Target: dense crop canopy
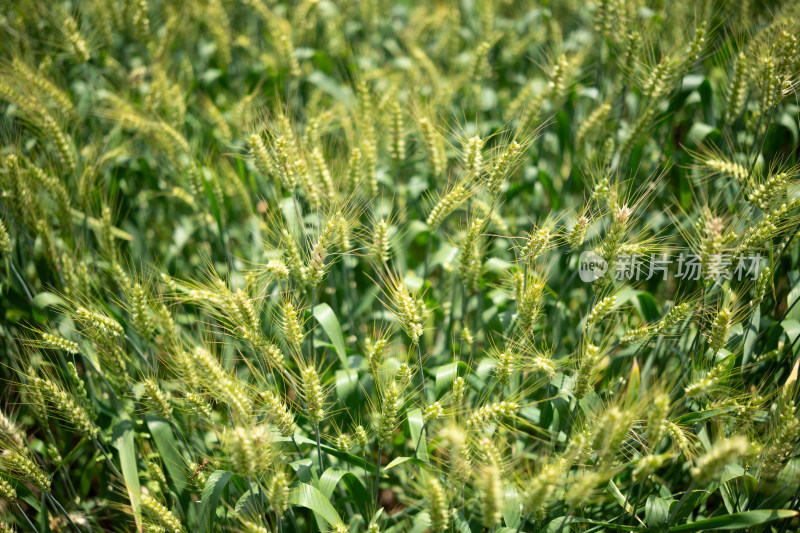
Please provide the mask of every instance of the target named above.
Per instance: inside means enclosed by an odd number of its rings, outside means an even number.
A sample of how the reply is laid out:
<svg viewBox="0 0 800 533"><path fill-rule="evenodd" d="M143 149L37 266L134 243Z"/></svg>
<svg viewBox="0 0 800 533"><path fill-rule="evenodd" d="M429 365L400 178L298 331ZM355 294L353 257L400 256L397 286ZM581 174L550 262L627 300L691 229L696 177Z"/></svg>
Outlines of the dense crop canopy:
<svg viewBox="0 0 800 533"><path fill-rule="evenodd" d="M367 532L797 531L800 494L798 375L800 344L800 188L798 100L800 5L797 1L505 0L388 1L274 0L6 0L0 7L0 531Z"/></svg>

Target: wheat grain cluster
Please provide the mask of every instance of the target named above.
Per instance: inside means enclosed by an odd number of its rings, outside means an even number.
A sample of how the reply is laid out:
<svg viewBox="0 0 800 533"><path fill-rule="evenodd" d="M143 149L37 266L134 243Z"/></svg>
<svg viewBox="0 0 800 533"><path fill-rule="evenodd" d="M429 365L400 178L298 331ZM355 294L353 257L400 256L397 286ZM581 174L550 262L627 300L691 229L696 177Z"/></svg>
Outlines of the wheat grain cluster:
<svg viewBox="0 0 800 533"><path fill-rule="evenodd" d="M595 531L796 531L800 524L800 411L798 401L800 302L800 106L800 5L796 1L456 0L425 2L374 0L107 0L61 1L9 0L0 14L0 531L491 533Z"/></svg>

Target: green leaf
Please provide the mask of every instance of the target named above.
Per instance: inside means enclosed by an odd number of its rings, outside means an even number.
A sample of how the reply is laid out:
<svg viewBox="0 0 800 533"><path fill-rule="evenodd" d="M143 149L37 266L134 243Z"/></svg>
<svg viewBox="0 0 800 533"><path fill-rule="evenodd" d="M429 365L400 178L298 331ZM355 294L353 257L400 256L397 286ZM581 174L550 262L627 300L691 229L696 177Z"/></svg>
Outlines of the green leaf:
<svg viewBox="0 0 800 533"><path fill-rule="evenodd" d="M639 401L640 393L640 370L638 365L638 361L634 359L628 382L626 396L626 402L630 404L636 403Z"/></svg>
<svg viewBox="0 0 800 533"><path fill-rule="evenodd" d="M429 512L426 510L422 510L412 517L412 526L403 531L403 533L425 533L430 531L431 520Z"/></svg>
<svg viewBox="0 0 800 533"><path fill-rule="evenodd" d="M291 490L289 498L291 505L308 508L327 522L332 527L342 522L336 510L331 504L329 500L317 489L307 484L302 483Z"/></svg>
<svg viewBox="0 0 800 533"><path fill-rule="evenodd" d="M644 291L630 289L621 291L617 296L617 307L623 306L624 304L629 302L635 306L645 320L649 322L654 322L661 318L656 302L651 293Z"/></svg>
<svg viewBox="0 0 800 533"><path fill-rule="evenodd" d="M634 510L632 505L627 501L625 496L621 492L612 479L608 481L607 490L617 502L621 506L625 512L629 514L633 514Z"/></svg>
<svg viewBox="0 0 800 533"><path fill-rule="evenodd" d="M223 490L230 480L232 476L231 472L223 470L215 470L209 477L203 489L200 503L199 518L198 516L199 525L204 531L209 532L214 530L214 522L216 518L216 508Z"/></svg>
<svg viewBox="0 0 800 533"><path fill-rule="evenodd" d="M295 471L299 480L305 483L311 483L315 478L314 472L315 474L314 464L312 460L308 458L303 458L289 463L290 467Z"/></svg>
<svg viewBox="0 0 800 533"><path fill-rule="evenodd" d="M668 520L670 503L664 499L650 494L647 499L645 507L645 522L649 528L656 529L667 525Z"/></svg>
<svg viewBox="0 0 800 533"><path fill-rule="evenodd" d="M335 376L335 387L337 398L344 404L346 404L348 398L350 398L352 394L358 390L358 372L354 369L341 369L336 371Z"/></svg>
<svg viewBox="0 0 800 533"><path fill-rule="evenodd" d="M344 368L348 368L347 355L341 326L339 321L335 314L328 304L322 303L314 307L313 314L331 341Z"/></svg>
<svg viewBox="0 0 800 533"><path fill-rule="evenodd" d="M335 488L342 479L346 476L352 476L358 483L364 491L363 495L368 496L362 482L352 473L348 471L334 468L328 468L319 479L319 489L322 494L329 498L332 496Z"/></svg>
<svg viewBox="0 0 800 533"><path fill-rule="evenodd" d="M433 370L435 378L435 392L436 398L440 398L445 392L449 391L455 378L459 375L459 369L461 369L461 375L464 376L468 370L468 366L462 361L450 363L438 367Z"/></svg>
<svg viewBox="0 0 800 533"><path fill-rule="evenodd" d="M202 177L205 193L210 205L212 214L217 224L219 235L219 239L222 240L225 233L221 210L223 207L218 204L216 196L214 193L213 186L211 179L207 179L205 175L205 168L199 168L198 170ZM225 246L224 241L221 246Z"/></svg>
<svg viewBox="0 0 800 533"><path fill-rule="evenodd" d="M147 415L146 418L148 427L150 434L154 441L164 466L172 482L173 489L179 494L184 491L188 483L186 472L186 462L178 451L177 442L169 422L161 418L151 415Z"/></svg>
<svg viewBox="0 0 800 533"><path fill-rule="evenodd" d="M797 119L787 112L783 112L780 116L776 118L775 122L780 125L787 129L791 133L792 137L792 141L794 145L797 145L800 138L800 132L798 129Z"/></svg>
<svg viewBox="0 0 800 533"><path fill-rule="evenodd" d="M359 468L363 468L364 464L364 458L346 452L342 452L330 446L323 444L320 448L328 454L338 458L350 464ZM300 435L295 435L296 442L300 445L307 445L311 447L316 447L316 442ZM373 473L376 471L376 467L372 462L367 462L367 471ZM287 437L276 437L275 440L285 442L291 442L291 438Z"/></svg>
<svg viewBox="0 0 800 533"><path fill-rule="evenodd" d="M111 235L119 239L129 241L133 241L134 239L132 235L114 226L110 226L110 231ZM106 228L106 224L100 220L90 216L88 219L88 226L97 231ZM82 224L86 218L86 215L82 212L75 209L69 209L73 217L78 223Z"/></svg>
<svg viewBox="0 0 800 533"><path fill-rule="evenodd" d="M718 143L721 137L720 131L716 128L707 124L698 122L698 123L693 124L687 136L687 145L691 147L696 147L699 145L704 143L707 139L714 143Z"/></svg>
<svg viewBox="0 0 800 533"><path fill-rule="evenodd" d="M652 294L648 292L640 292L637 296L639 307L645 319L650 322L655 322L662 316L658 310L658 307Z"/></svg>
<svg viewBox="0 0 800 533"><path fill-rule="evenodd" d="M463 511L458 511L453 517L454 525L457 532L464 533L472 533L472 531L467 520L466 520L464 516Z"/></svg>
<svg viewBox="0 0 800 533"><path fill-rule="evenodd" d="M682 532L706 530L724 530L743 529L781 519L792 518L798 515L798 511L788 510L756 510L710 518L687 524L671 527L669 531L674 532Z"/></svg>
<svg viewBox="0 0 800 533"><path fill-rule="evenodd" d="M401 464L411 460L411 457L404 456L402 457L397 457L388 463L383 469L383 471L387 471Z"/></svg>
<svg viewBox="0 0 800 533"><path fill-rule="evenodd" d="M122 420L113 429L114 445L119 452L121 472L123 476L126 489L134 511L135 519L138 531L142 532L141 513L140 507L141 497L141 488L139 482L136 455L136 449L134 437L134 424L129 420Z"/></svg>
<svg viewBox="0 0 800 533"><path fill-rule="evenodd" d="M747 336L743 349L742 368L743 373L744 369L750 361L752 357L753 347L755 346L755 342L758 335L758 331L761 315L760 310L757 306L753 313L751 319L748 320L747 327L745 333Z"/></svg>
<svg viewBox="0 0 800 533"><path fill-rule="evenodd" d="M577 521L576 517L566 515L559 517L555 518L548 523L544 528L544 531L548 533L568 533L572 531L570 524Z"/></svg>
<svg viewBox="0 0 800 533"><path fill-rule="evenodd" d="M554 185L553 181L545 170L540 168L538 171L538 178L544 187L548 195L552 209L559 209L561 204L561 198Z"/></svg>
<svg viewBox="0 0 800 533"><path fill-rule="evenodd" d="M237 515L244 516L257 516L261 507L266 507L266 499L263 494L258 485L247 484L252 487L244 492L234 505L234 510Z"/></svg>
<svg viewBox="0 0 800 533"><path fill-rule="evenodd" d="M58 295L48 292L40 292L33 297L32 303L35 308L43 311L45 308L54 306L67 307L68 305L66 301Z"/></svg>
<svg viewBox="0 0 800 533"><path fill-rule="evenodd" d="M51 530L49 526L50 521L48 516L47 497L46 493L41 493L41 499L39 503L39 531L42 533L49 533Z"/></svg>
<svg viewBox="0 0 800 533"><path fill-rule="evenodd" d="M424 427L422 412L418 407L407 411L406 415L408 423L409 435L416 457L425 462L429 462L427 450L427 442Z"/></svg>
<svg viewBox="0 0 800 533"><path fill-rule="evenodd" d="M515 531L519 525L521 520L521 504L518 492L515 486L511 484L506 484L504 498L505 504L503 514L504 521L507 527Z"/></svg>
<svg viewBox="0 0 800 533"><path fill-rule="evenodd" d="M341 103L351 105L353 101L353 93L349 88L343 85L333 78L328 76L322 72L317 70L309 74L306 78L306 80L334 98Z"/></svg>
<svg viewBox="0 0 800 533"><path fill-rule="evenodd" d="M382 470L382 472L385 472L400 465L404 463L409 462L418 466L425 467L429 466L426 463L415 457L410 457L404 456L402 457L397 457L385 466Z"/></svg>
<svg viewBox="0 0 800 533"><path fill-rule="evenodd" d="M612 531L629 531L633 532L646 530L646 528L635 526L631 526L588 519L577 517L569 517L566 522L567 524L574 523L582 523L601 526L604 527L603 531L609 530ZM553 520L548 526L547 532L557 532L560 524L564 517ZM562 531L567 531L570 529L566 528Z"/></svg>
<svg viewBox="0 0 800 533"><path fill-rule="evenodd" d="M786 334L790 343L794 344L798 336L800 336L800 321L793 319L784 319L780 324L780 325Z"/></svg>
<svg viewBox="0 0 800 533"><path fill-rule="evenodd" d="M800 272L794 271L789 272L789 281L792 286L786 297L786 302L787 308L790 308L786 315L784 320L800 320L800 306L797 305L797 299L800 298L800 278Z"/></svg>
<svg viewBox="0 0 800 533"><path fill-rule="evenodd" d="M57 295L49 292L40 292L33 297L32 304L32 310L34 318L37 322L44 323L47 321L47 316L44 311L49 307L66 307L67 303L64 299Z"/></svg>
<svg viewBox="0 0 800 533"><path fill-rule="evenodd" d="M712 108L713 102L712 92L713 92L709 79L706 76L696 89L700 96L703 109L703 116L711 118L713 120L714 113ZM715 131L718 136L715 141L717 143L721 134L717 128Z"/></svg>
<svg viewBox="0 0 800 533"><path fill-rule="evenodd" d="M696 412L688 413L677 418L674 422L680 425L689 425L723 414L734 411L734 410L739 409L735 406L727 407Z"/></svg>
<svg viewBox="0 0 800 533"><path fill-rule="evenodd" d="M356 503L360 506L363 516L368 516L368 507L373 500L361 480L356 475L351 472L334 468L328 468L320 478L318 486L320 491L328 498L332 496L336 487L340 482L344 482L347 488L346 493L354 499Z"/></svg>

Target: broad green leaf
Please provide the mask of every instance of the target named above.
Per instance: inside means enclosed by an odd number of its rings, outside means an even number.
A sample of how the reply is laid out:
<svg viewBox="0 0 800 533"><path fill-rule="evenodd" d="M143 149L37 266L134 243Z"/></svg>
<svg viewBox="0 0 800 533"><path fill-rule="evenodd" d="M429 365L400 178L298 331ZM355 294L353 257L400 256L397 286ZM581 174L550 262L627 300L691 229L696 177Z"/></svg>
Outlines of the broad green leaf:
<svg viewBox="0 0 800 533"><path fill-rule="evenodd" d="M179 494L184 491L188 483L186 472L186 463L179 451L177 446L177 442L169 422L163 419L150 415L146 416L148 427L150 434L154 441L162 462L167 471L172 482L172 488Z"/></svg>
<svg viewBox="0 0 800 533"><path fill-rule="evenodd" d="M648 292L639 292L637 295L637 300L642 314L647 321L651 322L655 322L661 317L661 313L659 312L658 307L652 294Z"/></svg>
<svg viewBox="0 0 800 533"><path fill-rule="evenodd" d="M329 498L332 496L335 488L342 479L346 476L351 476L356 479L358 483L364 491L365 496L367 491L363 488L363 483L351 472L344 470L333 468L328 468L319 479L319 489L322 494Z"/></svg>
<svg viewBox="0 0 800 533"><path fill-rule="evenodd" d="M735 411L738 407L732 406L722 408L705 410L686 414L681 416L674 420L675 423L681 425L689 425L730 412Z"/></svg>
<svg viewBox="0 0 800 533"><path fill-rule="evenodd" d="M322 303L314 307L313 314L322 327L334 346L337 354L344 368L348 368L347 356L344 339L341 326L339 321L335 314L328 304Z"/></svg>
<svg viewBox="0 0 800 533"><path fill-rule="evenodd" d="M787 129L791 134L793 143L797 145L800 138L800 132L798 129L797 119L787 112L782 113L776 118L775 122L780 125Z"/></svg>
<svg viewBox="0 0 800 533"><path fill-rule="evenodd" d="M232 476L231 472L223 470L215 470L208 478L202 492L198 521L199 528L203 531L209 532L214 530L214 524L216 517L216 508L223 490L230 480Z"/></svg>
<svg viewBox="0 0 800 533"><path fill-rule="evenodd" d="M617 502L623 509L626 513L631 514L634 512L633 506L629 503L616 485L613 480L609 480L607 487L607 490Z"/></svg>
<svg viewBox="0 0 800 533"><path fill-rule="evenodd" d="M223 242L225 231L222 216L222 207L218 203L216 195L214 193L214 187L212 182L213 176L206 177L207 171L201 167L198 170L202 177L205 192L211 208L211 212L217 224L219 234L218 237L220 239L222 247L226 247L226 243Z"/></svg>
<svg viewBox="0 0 800 533"><path fill-rule="evenodd" d="M317 489L305 483L302 483L292 489L290 493L289 500L291 505L308 508L325 520L332 528L342 521L337 512L328 499Z"/></svg>
<svg viewBox="0 0 800 533"><path fill-rule="evenodd" d="M387 471L401 464L411 460L413 458L409 457L404 457L406 456L402 457L397 457L388 463L383 469L383 471Z"/></svg>
<svg viewBox="0 0 800 533"><path fill-rule="evenodd" d="M538 169L538 178L544 187L549 197L552 208L557 209L560 207L561 201L560 195L554 186L553 181L544 169Z"/></svg>
<svg viewBox="0 0 800 533"><path fill-rule="evenodd" d="M415 452L416 457L425 462L429 462L427 450L427 443L422 414L420 408L415 408L407 411L407 419L409 431L409 436L411 440L411 445Z"/></svg>
<svg viewBox="0 0 800 533"><path fill-rule="evenodd" d="M123 476L125 485L134 513L137 529L140 533L142 531L141 512L140 506L141 498L141 489L139 481L136 454L137 456L134 435L134 424L129 420L122 420L115 427L113 432L114 438L114 445L117 449L119 454L121 471Z"/></svg>
<svg viewBox="0 0 800 533"><path fill-rule="evenodd" d="M563 531L569 531L569 523L581 523L602 526L604 527L600 531L629 531L633 532L640 531L646 531L647 528L635 526L628 526L620 524L576 517L569 517L566 522L567 524ZM560 523L563 519L563 517L550 522L547 531L552 532L557 531Z"/></svg>
<svg viewBox="0 0 800 533"><path fill-rule="evenodd" d="M691 523L671 527L668 531L675 532L684 532L706 530L725 530L744 529L776 520L781 519L793 518L798 515L798 511L788 510L756 510L710 518Z"/></svg>
<svg viewBox="0 0 800 533"><path fill-rule="evenodd" d="M720 131L716 128L704 123L698 122L693 124L688 133L687 138L687 146L694 147L704 143L708 139L713 143L717 143L721 137Z"/></svg>
<svg viewBox="0 0 800 533"><path fill-rule="evenodd" d="M335 374L335 388L337 397L342 403L346 405L347 400L352 394L358 390L358 372L354 369L348 369L347 368L337 370Z"/></svg>
<svg viewBox="0 0 800 533"><path fill-rule="evenodd" d="M628 404L632 405L638 402L640 395L640 371L638 361L634 358L627 386L626 399Z"/></svg>
<svg viewBox="0 0 800 533"><path fill-rule="evenodd" d="M33 297L32 303L35 308L42 311L48 307L67 307L68 305L66 301L61 297L53 293L47 292L40 292Z"/></svg>
<svg viewBox="0 0 800 533"><path fill-rule="evenodd" d="M437 399L439 398L452 387L452 383L459 374L464 377L469 367L462 361L456 361L458 362L449 363L438 367L433 370L435 378L435 394Z"/></svg>
<svg viewBox="0 0 800 533"><path fill-rule="evenodd" d="M382 472L385 472L398 466L403 463L410 462L418 466L427 467L428 465L419 459L414 457L402 456L404 457L398 457L389 462L384 468L383 466Z"/></svg>
<svg viewBox="0 0 800 533"><path fill-rule="evenodd" d="M742 373L751 359L753 350L758 333L759 325L761 317L760 309L757 307L754 311L751 318L748 321L746 325L747 329L745 331L747 336L743 350L742 366Z"/></svg>
<svg viewBox="0 0 800 533"><path fill-rule="evenodd" d="M454 525L457 532L463 533L472 533L472 531L467 520L466 520L464 516L463 511L459 511L453 515Z"/></svg>
<svg viewBox="0 0 800 533"><path fill-rule="evenodd" d="M313 484L317 479L315 466L313 460L309 458L304 458L289 463L289 465L296 473L298 478L301 482Z"/></svg>
<svg viewBox="0 0 800 533"><path fill-rule="evenodd" d="M287 225L287 230L293 235L298 235L300 231L301 222L299 219L299 215L298 208L295 202L292 198L283 198L280 202L280 210Z"/></svg>
<svg viewBox="0 0 800 533"><path fill-rule="evenodd" d="M780 324L780 325L786 334L790 343L794 343L799 335L800 337L800 321L793 319L784 319ZM794 349L797 351L798 348ZM800 343L797 344L800 346Z"/></svg>
<svg viewBox="0 0 800 533"><path fill-rule="evenodd" d="M505 486L503 518L505 523L508 528L514 528L513 531L519 526L521 519L521 504L518 492L515 486L511 484L504 485Z"/></svg>
<svg viewBox="0 0 800 533"><path fill-rule="evenodd" d="M786 297L786 301L787 309L790 308L787 313L784 320L800 320L800 302L796 302L798 298L800 298L800 278L800 272L796 271L789 272L789 280L792 285L792 287Z"/></svg>
<svg viewBox="0 0 800 533"><path fill-rule="evenodd" d="M133 241L133 236L130 234L114 226L110 226L110 231L111 235L119 239L129 241ZM106 227L105 223L91 216L88 219L88 226L95 230L99 230ZM75 209L69 209L73 217L78 223L82 224L86 218L84 213Z"/></svg>
<svg viewBox="0 0 800 533"><path fill-rule="evenodd" d="M658 310L658 306L655 301L651 293L644 291L628 289L620 292L617 296L617 308L624 306L625 303L632 303L640 313L642 317L649 322L656 322L661 316Z"/></svg>
<svg viewBox="0 0 800 533"><path fill-rule="evenodd" d="M47 323L47 317L45 310L49 307L67 307L67 302L57 295L49 292L40 292L33 297L32 302L32 313L35 320L40 323Z"/></svg>
<svg viewBox="0 0 800 533"><path fill-rule="evenodd" d="M42 492L40 502L38 503L39 511L39 532L46 533L50 532L47 502L46 494ZM137 518L137 527L141 532L141 528L139 524L139 520Z"/></svg>
<svg viewBox="0 0 800 533"><path fill-rule="evenodd" d="M342 104L351 104L353 100L353 94L349 87L343 85L333 78L316 69L306 77L306 80L331 96Z"/></svg>
<svg viewBox="0 0 800 533"><path fill-rule="evenodd" d="M577 521L575 517L572 517L567 515L565 516L557 517L552 520L544 527L544 531L548 533L567 533L572 531L570 524Z"/></svg>
<svg viewBox="0 0 800 533"><path fill-rule="evenodd" d="M364 516L368 515L368 508L374 500L365 487L361 479L351 472L334 468L328 468L320 478L318 486L321 493L330 498L334 493L335 488L340 482L344 482L347 490L345 492L355 500Z"/></svg>
<svg viewBox="0 0 800 533"><path fill-rule="evenodd" d="M257 515L260 509L266 508L267 503L264 495L257 485L250 482L248 482L249 489L243 493L234 506L234 510L236 514L242 516Z"/></svg>
<svg viewBox="0 0 800 533"><path fill-rule="evenodd" d="M364 464L364 458L349 453L338 451L340 450L324 444L320 447L324 452L340 459L350 464L359 468L363 468ZM295 434L295 439L298 445L305 445L316 448L316 441ZM367 468L368 472L375 473L376 469L375 464L368 461L367 464ZM291 438L285 437L276 437L275 440L285 442L291 442Z"/></svg>
<svg viewBox="0 0 800 533"><path fill-rule="evenodd" d="M645 522L650 529L657 529L667 525L670 505L669 501L654 495L650 495L647 499L645 507Z"/></svg>
<svg viewBox="0 0 800 533"><path fill-rule="evenodd" d="M413 516L412 523L412 527L403 533L424 533L430 531L431 520L430 519L430 515L428 511L423 509L420 512Z"/></svg>

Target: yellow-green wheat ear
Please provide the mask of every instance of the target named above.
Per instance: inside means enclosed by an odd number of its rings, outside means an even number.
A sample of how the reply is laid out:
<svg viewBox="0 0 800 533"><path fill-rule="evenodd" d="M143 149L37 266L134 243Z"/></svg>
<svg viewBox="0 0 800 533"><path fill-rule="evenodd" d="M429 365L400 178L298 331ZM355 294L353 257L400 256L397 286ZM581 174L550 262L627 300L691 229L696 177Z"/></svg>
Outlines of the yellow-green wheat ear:
<svg viewBox="0 0 800 533"><path fill-rule="evenodd" d="M12 244L11 237L5 225L5 222L0 218L0 254L6 255L11 253L12 248Z"/></svg>
<svg viewBox="0 0 800 533"><path fill-rule="evenodd" d="M325 412L324 408L325 400L325 394L320 379L319 375L315 368L311 366L307 366L301 371L302 391L302 395L306 405L306 415L314 426L318 426L325 417Z"/></svg>

